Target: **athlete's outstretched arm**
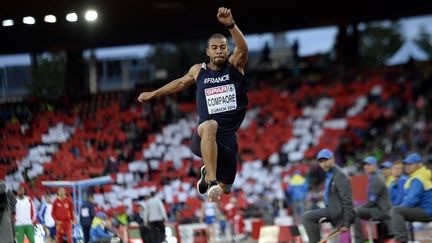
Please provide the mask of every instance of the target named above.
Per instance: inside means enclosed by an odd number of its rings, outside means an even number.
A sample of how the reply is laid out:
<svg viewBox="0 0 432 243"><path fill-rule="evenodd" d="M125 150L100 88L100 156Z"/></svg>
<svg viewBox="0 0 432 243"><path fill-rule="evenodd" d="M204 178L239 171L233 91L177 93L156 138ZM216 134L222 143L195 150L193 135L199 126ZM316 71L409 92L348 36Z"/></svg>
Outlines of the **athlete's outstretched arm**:
<svg viewBox="0 0 432 243"><path fill-rule="evenodd" d="M235 45L234 51L229 60L231 64L232 64L238 69L242 72L245 65L247 61L248 55L248 46L243 34L234 22L232 14L230 9L223 7L218 9L217 19L228 28L232 37L234 41Z"/></svg>
<svg viewBox="0 0 432 243"><path fill-rule="evenodd" d="M171 94L179 92L185 89L195 82L196 79L198 75L200 68L201 64L194 64L190 69L187 74L180 78L176 79L156 90L148 92L143 92L139 95L138 100L140 102L144 102L156 97L168 94Z"/></svg>

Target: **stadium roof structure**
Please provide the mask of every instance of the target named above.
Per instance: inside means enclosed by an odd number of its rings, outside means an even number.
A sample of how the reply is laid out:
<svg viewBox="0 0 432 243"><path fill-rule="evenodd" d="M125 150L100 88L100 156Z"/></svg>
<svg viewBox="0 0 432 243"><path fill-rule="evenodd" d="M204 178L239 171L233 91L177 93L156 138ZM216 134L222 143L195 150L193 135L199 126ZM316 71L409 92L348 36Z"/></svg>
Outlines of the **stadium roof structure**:
<svg viewBox="0 0 432 243"><path fill-rule="evenodd" d="M302 28L344 24L383 19L396 19L402 17L421 15L432 13L432 4L428 1L421 0L403 1L374 1L368 0L347 2L340 0L316 1L278 1L274 0L262 1L254 0L244 1L166 0L159 1L153 0L75 0L71 1L45 0L18 0L0 2L0 22L9 19L15 21L13 26L0 26L0 53L33 52L63 50L79 50L96 47L164 42L173 42L192 39L203 39L215 32L222 32L226 31L216 19L216 14L218 6L225 6L232 9L236 21L243 32L247 34L283 31ZM95 9L98 13L98 19L94 22L86 22L82 16L87 9ZM76 12L78 16L78 22L69 22L64 19L68 12ZM49 14L55 15L58 19L56 23L43 22L44 16ZM36 24L30 25L21 23L24 16L33 16Z"/></svg>

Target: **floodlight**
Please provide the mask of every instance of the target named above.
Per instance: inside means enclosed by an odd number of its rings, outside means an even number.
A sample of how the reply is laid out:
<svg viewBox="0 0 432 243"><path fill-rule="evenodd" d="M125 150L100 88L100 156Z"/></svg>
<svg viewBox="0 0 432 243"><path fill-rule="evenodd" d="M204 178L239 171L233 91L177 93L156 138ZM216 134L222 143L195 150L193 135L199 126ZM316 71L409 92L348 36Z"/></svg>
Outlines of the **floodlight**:
<svg viewBox="0 0 432 243"><path fill-rule="evenodd" d="M11 19L7 19L2 21L2 25L3 27L12 26L14 25L14 21Z"/></svg>
<svg viewBox="0 0 432 243"><path fill-rule="evenodd" d="M97 12L94 10L88 10L85 14L85 18L86 20L91 22L96 20L98 16Z"/></svg>
<svg viewBox="0 0 432 243"><path fill-rule="evenodd" d="M47 15L44 17L44 21L48 23L55 23L56 21L56 16L52 15Z"/></svg>
<svg viewBox="0 0 432 243"><path fill-rule="evenodd" d="M26 24L31 25L35 24L35 18L31 16L28 16L23 18L23 23Z"/></svg>
<svg viewBox="0 0 432 243"><path fill-rule="evenodd" d="M70 22L76 22L78 19L78 17L76 13L70 13L66 15L66 20Z"/></svg>

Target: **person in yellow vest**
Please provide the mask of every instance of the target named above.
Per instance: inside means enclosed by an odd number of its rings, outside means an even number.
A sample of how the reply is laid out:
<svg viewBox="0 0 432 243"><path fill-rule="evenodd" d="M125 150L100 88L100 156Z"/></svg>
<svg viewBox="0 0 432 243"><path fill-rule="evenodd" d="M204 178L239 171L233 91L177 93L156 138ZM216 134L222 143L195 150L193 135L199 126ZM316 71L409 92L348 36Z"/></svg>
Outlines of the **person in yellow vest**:
<svg viewBox="0 0 432 243"><path fill-rule="evenodd" d="M289 181L288 194L290 195L290 199L291 199L294 218L296 224L300 224L301 222L301 218L303 217L304 211L305 199L307 195L309 186L306 180L301 174L299 170L295 170Z"/></svg>
<svg viewBox="0 0 432 243"><path fill-rule="evenodd" d="M423 165L421 156L416 153L412 153L403 161L405 165L405 170L409 177L404 186L405 191L403 200L401 204L392 208L391 221L393 235L396 242L407 242L408 240L405 224L405 221L414 221L418 220L423 221L432 221L432 183L430 179L430 171L426 169Z"/></svg>
<svg viewBox="0 0 432 243"><path fill-rule="evenodd" d="M395 179L392 174L392 162L390 161L385 161L380 165L381 171L382 176L384 177L386 186L389 187L394 180Z"/></svg>
<svg viewBox="0 0 432 243"><path fill-rule="evenodd" d="M107 217L107 215L103 212L98 212L93 219L92 222L90 230L90 242L93 243L107 243L111 241L112 236L108 231L106 227L107 221L106 223Z"/></svg>

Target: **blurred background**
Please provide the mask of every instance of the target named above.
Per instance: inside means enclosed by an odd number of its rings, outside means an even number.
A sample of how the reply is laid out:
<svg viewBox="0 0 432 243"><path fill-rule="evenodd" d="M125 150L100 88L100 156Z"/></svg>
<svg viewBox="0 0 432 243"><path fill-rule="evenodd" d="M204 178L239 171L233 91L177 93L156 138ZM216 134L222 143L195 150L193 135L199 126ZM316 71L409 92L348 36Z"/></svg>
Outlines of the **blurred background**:
<svg viewBox="0 0 432 243"><path fill-rule="evenodd" d="M197 123L194 86L178 94L161 97L144 104L136 102L140 92L155 89L184 74L192 65L206 60L205 51L207 38L217 31L229 37L229 32L217 21L216 14L218 6L231 7L236 23L245 35L249 46L249 58L245 71L252 84L246 117L239 131L239 168L232 195L223 197L218 207L217 241L252 241L258 239L257 231L263 225L300 225L303 211L322 206L325 175L313 158L321 148L334 150L337 164L351 176L364 175L361 160L371 154L381 162L402 160L410 152L418 152L430 169L432 161L432 106L432 4L425 1L394 2L384 1L355 1L348 6L344 1L307 2L251 1L246 2L152 1L82 1L21 1L0 2L0 116L0 177L14 193L22 186L32 199L37 211L46 201L44 194L54 198L58 185L43 182L62 182L74 203L75 214L78 219L83 205L91 194L96 211L106 213L116 233L127 243L145 237L136 230L144 225L133 217L154 191L167 212L167 241L199 242L198 229L206 227L201 224L203 199L196 192L195 187L202 161L189 151L189 139ZM306 187L303 208L296 209L290 187L290 180L300 174ZM421 224L416 232L430 232L431 225ZM109 182L97 178L109 176ZM87 184L78 181L96 179Z"/></svg>

